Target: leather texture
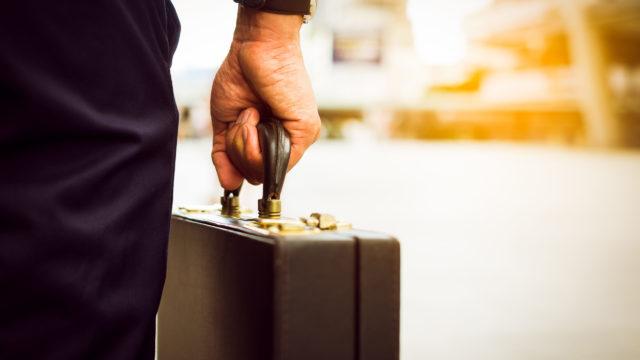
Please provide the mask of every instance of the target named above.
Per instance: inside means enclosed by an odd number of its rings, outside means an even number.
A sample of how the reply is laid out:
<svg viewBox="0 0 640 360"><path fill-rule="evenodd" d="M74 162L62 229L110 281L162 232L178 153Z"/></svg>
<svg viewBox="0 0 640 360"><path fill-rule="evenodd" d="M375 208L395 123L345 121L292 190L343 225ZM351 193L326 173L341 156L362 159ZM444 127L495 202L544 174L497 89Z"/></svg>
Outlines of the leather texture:
<svg viewBox="0 0 640 360"><path fill-rule="evenodd" d="M353 236L357 239L358 262L357 266L358 270L359 298L356 302L358 306L359 341L358 345L359 359L376 360L390 359L390 354L398 354L400 350L398 341L376 341L380 339L396 338L400 331L399 327L400 299L400 278L399 274L400 254L400 249L398 241L389 241L388 237L380 234L367 232L359 232Z"/></svg>
<svg viewBox="0 0 640 360"><path fill-rule="evenodd" d="M248 7L255 8L257 4L262 4L260 10L278 13L287 14L306 15L310 15L310 0L237 0L234 1Z"/></svg>
<svg viewBox="0 0 640 360"><path fill-rule="evenodd" d="M343 360L365 360L399 359L400 249L397 240L380 234L358 231L346 233L325 233L302 236L279 237L265 236L238 228L226 220L204 222L174 215L169 245L168 270L158 321L158 359L206 359Z"/></svg>
<svg viewBox="0 0 640 360"><path fill-rule="evenodd" d="M257 238L250 238L248 234L231 231L223 231L191 222L173 219L168 251L169 256L166 280L159 313L157 358L161 360L202 359L271 359L272 347L273 300L268 294L273 294L273 272L272 262L274 247L272 242Z"/></svg>
<svg viewBox="0 0 640 360"><path fill-rule="evenodd" d="M265 4L262 9L268 11L280 13L289 14L310 15L310 0L266 0Z"/></svg>
<svg viewBox="0 0 640 360"><path fill-rule="evenodd" d="M332 234L321 234L313 238L287 239L280 239L276 242L275 269L275 358L279 360L308 359L321 359L350 360L357 359L357 304L355 304L357 288L355 282L357 271L354 260L356 256L355 242L349 237Z"/></svg>
<svg viewBox="0 0 640 360"><path fill-rule="evenodd" d="M264 170L263 195L262 200L280 199L281 194L287 172L291 149L291 145L289 135L280 120L270 117L263 117L257 127L261 151L264 158Z"/></svg>

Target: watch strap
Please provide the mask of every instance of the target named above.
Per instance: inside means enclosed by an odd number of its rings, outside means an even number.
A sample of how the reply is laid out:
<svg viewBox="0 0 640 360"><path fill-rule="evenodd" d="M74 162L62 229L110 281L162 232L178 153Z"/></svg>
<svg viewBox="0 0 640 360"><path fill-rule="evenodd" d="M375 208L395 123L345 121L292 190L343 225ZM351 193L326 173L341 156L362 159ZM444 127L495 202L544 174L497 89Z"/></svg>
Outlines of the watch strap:
<svg viewBox="0 0 640 360"><path fill-rule="evenodd" d="M234 0L235 2L247 7L261 10L262 11L284 14L301 15L311 15L311 0Z"/></svg>

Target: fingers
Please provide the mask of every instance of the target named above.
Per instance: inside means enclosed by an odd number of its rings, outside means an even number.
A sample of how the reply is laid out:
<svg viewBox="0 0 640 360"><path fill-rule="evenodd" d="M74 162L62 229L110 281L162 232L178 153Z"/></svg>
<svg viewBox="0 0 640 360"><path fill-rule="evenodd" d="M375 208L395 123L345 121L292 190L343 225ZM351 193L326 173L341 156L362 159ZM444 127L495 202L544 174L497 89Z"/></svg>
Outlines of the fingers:
<svg viewBox="0 0 640 360"><path fill-rule="evenodd" d="M212 158L221 186L226 190L233 190L238 189L241 185L244 179L241 174L237 171L231 162L228 156L223 152L217 152L213 154Z"/></svg>
<svg viewBox="0 0 640 360"><path fill-rule="evenodd" d="M243 176L252 184L256 185L262 183L263 173L262 156L260 150L257 130L257 126L260 120L260 113L254 108L248 108L241 112L237 120L230 125L225 137L227 154L232 162Z"/></svg>
<svg viewBox="0 0 640 360"><path fill-rule="evenodd" d="M291 138L292 150L289 165L289 170L300 160L305 150L317 139L320 129L320 119L311 83L304 65L299 46L295 44L268 44L255 42L242 45L239 55L239 63L246 80L261 100L265 103L272 114L282 120L284 126Z"/></svg>
<svg viewBox="0 0 640 360"><path fill-rule="evenodd" d="M227 190L234 190L240 187L244 179L240 173L235 167L226 153L225 135L227 128L227 124L220 122L214 122L214 141L212 153L212 160L218 176L219 181L222 187Z"/></svg>
<svg viewBox="0 0 640 360"><path fill-rule="evenodd" d="M239 187L244 178L253 185L257 185L263 182L263 159L260 147L257 126L260 120L260 114L256 108L248 108L241 112L236 121L232 123L215 122L214 131L214 141L213 160L221 185L228 190L233 190ZM289 170L295 166L309 146L317 139L319 132L319 119L315 121L298 121L284 120L283 124L291 139L291 154L288 166Z"/></svg>
<svg viewBox="0 0 640 360"><path fill-rule="evenodd" d="M257 126L260 120L260 115L258 111L250 108L245 111L249 112L247 122L243 127L245 143L245 158L247 165L251 170L250 172L251 176L247 180L254 184L260 184L263 180L263 159L260 147Z"/></svg>
<svg viewBox="0 0 640 360"><path fill-rule="evenodd" d="M225 189L231 190L240 185L243 177L253 184L260 184L263 180L263 161L258 138L257 125L260 120L260 111L269 112L282 120L283 124L291 139L291 155L288 168L295 166L309 146L314 143L318 136L320 128L320 119L310 81L302 60L300 49L296 44L269 44L262 42L252 42L233 47L217 74L212 86L211 101L211 114L214 121L214 149L212 156L220 182Z"/></svg>
<svg viewBox="0 0 640 360"><path fill-rule="evenodd" d="M291 141L291 154L288 169L291 170L300 160L307 149L319 138L321 122L318 115L315 116L311 115L309 119L307 119L296 121L284 121L283 125L289 134Z"/></svg>

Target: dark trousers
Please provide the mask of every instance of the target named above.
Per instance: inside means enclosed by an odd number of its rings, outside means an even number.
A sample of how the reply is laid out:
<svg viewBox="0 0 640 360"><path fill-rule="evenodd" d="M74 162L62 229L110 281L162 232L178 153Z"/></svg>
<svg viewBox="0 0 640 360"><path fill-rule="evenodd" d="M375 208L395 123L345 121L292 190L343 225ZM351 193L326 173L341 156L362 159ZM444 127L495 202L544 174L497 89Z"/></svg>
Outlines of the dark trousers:
<svg viewBox="0 0 640 360"><path fill-rule="evenodd" d="M173 97L169 68L179 34L179 22L169 0L3 0L0 6L0 359L153 359L156 315L164 280L172 191L177 125L177 112Z"/></svg>

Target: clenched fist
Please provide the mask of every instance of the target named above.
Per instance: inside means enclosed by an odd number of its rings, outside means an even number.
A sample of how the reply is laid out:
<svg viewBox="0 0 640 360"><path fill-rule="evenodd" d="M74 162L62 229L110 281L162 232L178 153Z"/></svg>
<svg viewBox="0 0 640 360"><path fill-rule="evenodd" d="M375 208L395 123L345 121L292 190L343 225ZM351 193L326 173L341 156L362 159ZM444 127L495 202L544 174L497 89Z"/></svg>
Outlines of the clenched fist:
<svg viewBox="0 0 640 360"><path fill-rule="evenodd" d="M304 66L299 41L299 31L302 24L302 16L275 14L255 11L240 6L233 40L228 55L216 74L211 93L211 111L214 133L212 159L222 187L231 190L238 188L244 179L253 184L262 183L262 159L256 127L260 119L260 113L270 113L281 120L291 139L290 169L298 162L307 148L317 139L320 128L320 118L308 75Z"/></svg>

